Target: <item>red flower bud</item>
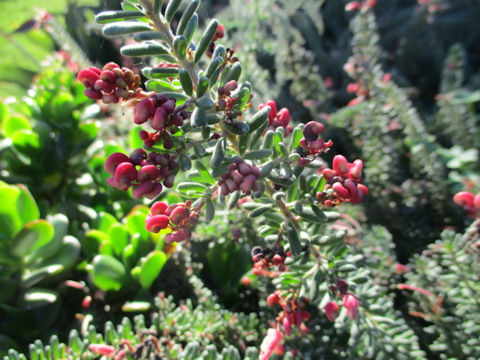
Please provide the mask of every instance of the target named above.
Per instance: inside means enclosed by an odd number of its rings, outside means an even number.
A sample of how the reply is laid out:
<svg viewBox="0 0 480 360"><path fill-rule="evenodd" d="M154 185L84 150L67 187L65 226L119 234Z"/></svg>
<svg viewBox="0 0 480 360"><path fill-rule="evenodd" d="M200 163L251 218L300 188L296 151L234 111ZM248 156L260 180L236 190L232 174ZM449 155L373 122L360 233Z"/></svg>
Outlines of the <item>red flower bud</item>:
<svg viewBox="0 0 480 360"><path fill-rule="evenodd" d="M165 236L165 242L168 244L170 244L174 242L181 242L187 239L189 235L186 231L180 230L182 231L177 231L173 233L170 233Z"/></svg>
<svg viewBox="0 0 480 360"><path fill-rule="evenodd" d="M168 204L162 201L157 201L152 205L150 210L152 215L157 215L164 214L168 207Z"/></svg>
<svg viewBox="0 0 480 360"><path fill-rule="evenodd" d="M102 344L90 344L89 346L89 350L97 354L109 357L113 355L115 351L115 349L113 346Z"/></svg>
<svg viewBox="0 0 480 360"><path fill-rule="evenodd" d="M346 310L346 314L348 318L354 320L357 318L358 314L359 300L352 294L349 293L344 296L343 297L342 303Z"/></svg>
<svg viewBox="0 0 480 360"><path fill-rule="evenodd" d="M164 107L158 107L155 111L154 116L151 122L151 125L153 129L157 130L161 130L165 128L165 124L168 117L167 112Z"/></svg>
<svg viewBox="0 0 480 360"><path fill-rule="evenodd" d="M167 228L169 224L169 220L168 216L164 215L156 215L150 216L150 215L146 217L146 230L152 232L157 233L161 230Z"/></svg>
<svg viewBox="0 0 480 360"><path fill-rule="evenodd" d="M338 316L340 308L339 305L334 302L329 302L325 307L325 314L329 320L333 322Z"/></svg>
<svg viewBox="0 0 480 360"><path fill-rule="evenodd" d="M269 307L273 307L276 304L278 304L279 300L280 299L278 294L276 292L271 294L267 297L266 302Z"/></svg>
<svg viewBox="0 0 480 360"><path fill-rule="evenodd" d="M123 162L129 162L130 160L125 154L121 153L112 153L107 159L104 165L104 168L109 174L114 175L116 169L119 164Z"/></svg>
<svg viewBox="0 0 480 360"><path fill-rule="evenodd" d="M137 180L140 182L149 181L153 181L159 178L160 176L160 170L154 165L145 165L140 168L137 173Z"/></svg>
<svg viewBox="0 0 480 360"><path fill-rule="evenodd" d="M453 199L456 204L462 206L469 206L469 207L473 206L474 202L474 196L471 192L463 191L456 194L455 195Z"/></svg>
<svg viewBox="0 0 480 360"><path fill-rule="evenodd" d="M154 113L154 105L151 99L147 98L143 98L136 106L134 112L134 122L137 124L141 124L147 121Z"/></svg>
<svg viewBox="0 0 480 360"><path fill-rule="evenodd" d="M121 190L126 191L129 187L132 181L135 181L137 176L137 172L133 164L129 162L123 162L118 165L115 171L114 178L114 182L116 187Z"/></svg>
<svg viewBox="0 0 480 360"><path fill-rule="evenodd" d="M349 166L348 162L344 156L342 155L336 155L333 159L333 164L332 166L333 170L338 174L336 175L345 176L348 174L349 170Z"/></svg>

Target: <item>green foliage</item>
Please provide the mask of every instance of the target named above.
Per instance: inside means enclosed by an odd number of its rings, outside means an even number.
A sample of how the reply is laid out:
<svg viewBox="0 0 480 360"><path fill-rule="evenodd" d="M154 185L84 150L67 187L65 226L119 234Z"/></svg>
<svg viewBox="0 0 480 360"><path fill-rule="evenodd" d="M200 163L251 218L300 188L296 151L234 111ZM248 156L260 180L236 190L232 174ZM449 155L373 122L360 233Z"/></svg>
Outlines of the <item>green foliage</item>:
<svg viewBox="0 0 480 360"><path fill-rule="evenodd" d="M478 256L479 222L477 219L462 235L447 230L443 232L440 239L433 243L421 254L414 257L411 262L412 271L406 274L406 283L410 286L405 290L411 290L408 303L411 315L419 317L428 323L422 330L422 336L434 356L441 359L456 358L475 359L480 355L478 316L479 308L478 295Z"/></svg>
<svg viewBox="0 0 480 360"><path fill-rule="evenodd" d="M150 288L159 275L168 257L163 251L163 238L167 232L157 234L148 233L145 229L144 221L149 208L139 206L133 209L125 218L123 223L118 222L110 213L99 213L94 222L94 228L87 232L82 242L85 253L93 259L88 268L91 274L94 285L104 291L113 290L113 291L138 289L139 286L146 289Z"/></svg>
<svg viewBox="0 0 480 360"><path fill-rule="evenodd" d="M47 220L39 219L39 209L28 189L20 185L16 186L0 182L0 195L3 201L0 207L0 247L1 251L0 262L0 283L3 289L0 303L2 318L0 329L5 334L0 351L6 351L16 341L21 341L28 338L30 331L29 326L40 327L44 328L52 325L59 314L60 295L52 287L65 277L78 262L80 253L80 243L75 237L68 235L69 220L63 215L59 214L47 217ZM23 323L18 323L21 318Z"/></svg>

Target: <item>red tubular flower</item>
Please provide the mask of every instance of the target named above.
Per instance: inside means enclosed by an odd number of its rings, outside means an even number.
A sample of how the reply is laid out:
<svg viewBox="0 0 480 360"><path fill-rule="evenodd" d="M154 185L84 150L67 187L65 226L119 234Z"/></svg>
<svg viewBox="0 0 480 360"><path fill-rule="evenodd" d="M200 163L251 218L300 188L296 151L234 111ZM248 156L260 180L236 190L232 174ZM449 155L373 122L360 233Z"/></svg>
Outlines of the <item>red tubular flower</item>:
<svg viewBox="0 0 480 360"><path fill-rule="evenodd" d="M346 310L346 314L348 318L354 320L357 318L358 314L358 309L359 303L358 299L352 294L348 293L347 294L343 296L342 303Z"/></svg>
<svg viewBox="0 0 480 360"><path fill-rule="evenodd" d="M115 350L116 349L112 346L103 344L90 344L89 346L89 350L97 354L105 356L110 357L114 354Z"/></svg>
<svg viewBox="0 0 480 360"><path fill-rule="evenodd" d="M273 354L277 347L281 346L281 343L283 339L283 335L281 331L277 329L271 328L267 330L267 334L262 343L260 349L260 355L259 360L267 360Z"/></svg>
<svg viewBox="0 0 480 360"><path fill-rule="evenodd" d="M338 316L340 308L338 304L334 302L329 302L325 307L325 314L328 319L329 320L333 322Z"/></svg>

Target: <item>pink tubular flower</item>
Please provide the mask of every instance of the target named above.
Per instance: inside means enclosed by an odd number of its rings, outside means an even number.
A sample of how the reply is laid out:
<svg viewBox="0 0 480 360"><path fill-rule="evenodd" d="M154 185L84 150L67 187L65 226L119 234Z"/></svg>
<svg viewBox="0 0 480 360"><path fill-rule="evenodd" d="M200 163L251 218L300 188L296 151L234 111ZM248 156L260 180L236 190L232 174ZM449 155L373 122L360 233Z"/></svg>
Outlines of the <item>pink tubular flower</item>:
<svg viewBox="0 0 480 360"><path fill-rule="evenodd" d="M328 319L329 320L333 322L338 316L340 308L338 304L332 301L325 306L325 314Z"/></svg>
<svg viewBox="0 0 480 360"><path fill-rule="evenodd" d="M102 355L109 357L113 355L115 351L115 349L113 346L102 344L90 344L89 346L89 350L97 354Z"/></svg>
<svg viewBox="0 0 480 360"><path fill-rule="evenodd" d="M260 360L267 360L277 348L277 347L281 347L281 343L283 339L283 335L281 331L277 329L271 328L267 330L267 334L262 343L260 349Z"/></svg>
<svg viewBox="0 0 480 360"><path fill-rule="evenodd" d="M348 318L354 320L357 318L358 314L358 309L359 303L358 299L352 294L348 293L343 297L343 299L342 303L346 310L346 314Z"/></svg>

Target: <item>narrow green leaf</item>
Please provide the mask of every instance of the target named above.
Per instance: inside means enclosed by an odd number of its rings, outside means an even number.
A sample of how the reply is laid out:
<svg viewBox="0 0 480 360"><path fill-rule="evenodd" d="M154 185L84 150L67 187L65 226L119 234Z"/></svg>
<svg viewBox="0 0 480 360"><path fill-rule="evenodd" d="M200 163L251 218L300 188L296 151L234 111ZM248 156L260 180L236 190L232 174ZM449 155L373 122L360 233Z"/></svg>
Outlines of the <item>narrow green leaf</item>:
<svg viewBox="0 0 480 360"><path fill-rule="evenodd" d="M177 77L179 76L179 70L178 68L170 67L160 67L158 68L153 68L149 69L146 75L146 76L150 77L154 79L164 78Z"/></svg>
<svg viewBox="0 0 480 360"><path fill-rule="evenodd" d="M177 185L177 189L182 192L192 191L201 192L205 192L205 191L207 188L208 187L200 183L194 182L182 182Z"/></svg>
<svg viewBox="0 0 480 360"><path fill-rule="evenodd" d="M156 31L145 31L143 32L139 32L134 34L134 40L138 42L153 40L167 40L168 38L166 35L160 32Z"/></svg>
<svg viewBox="0 0 480 360"><path fill-rule="evenodd" d="M232 80L238 81L241 75L242 69L242 67L240 63L239 62L235 62L230 69L230 70L224 80L224 83L227 83Z"/></svg>
<svg viewBox="0 0 480 360"><path fill-rule="evenodd" d="M169 92L174 92L178 90L167 80L148 80L145 84L146 88L151 91L162 92L160 93Z"/></svg>
<svg viewBox="0 0 480 360"><path fill-rule="evenodd" d="M105 25L102 30L102 33L106 36L117 36L135 33L145 31L150 31L154 29L146 23L135 21L126 21L124 22L117 22Z"/></svg>
<svg viewBox="0 0 480 360"><path fill-rule="evenodd" d="M248 147L249 136L250 135L247 134L239 136L238 146L239 154L242 155L243 155Z"/></svg>
<svg viewBox="0 0 480 360"><path fill-rule="evenodd" d="M214 59L218 57L220 57L223 59L224 59L226 54L226 50L224 46L222 45L217 45L213 53L212 58Z"/></svg>
<svg viewBox="0 0 480 360"><path fill-rule="evenodd" d="M270 106L266 106L253 115L247 122L250 127L250 133L251 133L259 128L266 123L268 123L268 118L270 110Z"/></svg>
<svg viewBox="0 0 480 360"><path fill-rule="evenodd" d="M214 184L215 182L214 178L211 175L204 165L200 162L198 160L195 164L195 166L199 173L202 177L202 181L203 180L211 184Z"/></svg>
<svg viewBox="0 0 480 360"><path fill-rule="evenodd" d="M172 20L180 5L182 0L170 0L168 3L168 4L165 11L165 18L169 23Z"/></svg>
<svg viewBox="0 0 480 360"><path fill-rule="evenodd" d="M192 113L190 119L192 128L205 126L206 122L206 112L205 110L198 107L196 107Z"/></svg>
<svg viewBox="0 0 480 360"><path fill-rule="evenodd" d="M198 16L195 12L191 18L188 23L185 30L184 35L186 39L188 44L190 44L194 35L195 31L197 30L198 24Z"/></svg>
<svg viewBox="0 0 480 360"><path fill-rule="evenodd" d="M243 156L244 159L254 160L258 160L262 159L266 157L270 157L273 153L274 152L270 149L257 149L259 150L255 150L251 151Z"/></svg>
<svg viewBox="0 0 480 360"><path fill-rule="evenodd" d="M99 13L95 16L94 21L101 24L112 22L127 20L139 19L145 17L143 13L139 11L120 11L104 11Z"/></svg>
<svg viewBox="0 0 480 360"><path fill-rule="evenodd" d="M182 15L177 28L176 33L179 35L183 34L185 30L188 23L200 4L200 0L193 0L185 10Z"/></svg>
<svg viewBox="0 0 480 360"><path fill-rule="evenodd" d="M205 75L210 79L215 71L223 64L223 59L220 57L215 57L217 58L213 58L211 62L210 62Z"/></svg>
<svg viewBox="0 0 480 360"><path fill-rule="evenodd" d="M273 204L266 204L258 207L251 211L248 215L250 218L254 218L259 216L272 209L273 208Z"/></svg>
<svg viewBox="0 0 480 360"><path fill-rule="evenodd" d="M225 154L225 148L224 150L225 145L225 141L222 137L217 143L213 152L210 164L211 167L214 168L218 167L222 162L224 158Z"/></svg>
<svg viewBox="0 0 480 360"><path fill-rule="evenodd" d="M209 80L208 78L204 76L200 76L197 83L196 92L198 98L202 97L205 93L207 91L209 84Z"/></svg>
<svg viewBox="0 0 480 360"><path fill-rule="evenodd" d="M205 95L195 101L195 104L199 107L206 110L210 109L214 104L213 100L207 95L209 94L205 94Z"/></svg>
<svg viewBox="0 0 480 360"><path fill-rule="evenodd" d="M236 205L238 201L240 198L240 191L234 191L229 197L228 203L227 204L227 208L229 209L233 209Z"/></svg>
<svg viewBox="0 0 480 360"><path fill-rule="evenodd" d="M169 55L169 49L159 43L155 43L146 43L130 45L126 45L122 47L120 51L122 55L126 56L137 57L145 56L150 55Z"/></svg>
<svg viewBox="0 0 480 360"><path fill-rule="evenodd" d="M210 44L216 32L218 25L218 21L215 19L213 19L208 26L198 44L197 49L196 47L194 58L194 62L197 63L205 52Z"/></svg>
<svg viewBox="0 0 480 360"><path fill-rule="evenodd" d="M180 60L184 59L186 55L186 50L188 46L188 44L187 39L182 35L178 35L180 36L176 36L173 42L173 46L175 53Z"/></svg>
<svg viewBox="0 0 480 360"><path fill-rule="evenodd" d="M182 68L179 72L180 81L183 89L190 96L194 95L193 94L193 85L192 80L190 74L187 70Z"/></svg>
<svg viewBox="0 0 480 360"><path fill-rule="evenodd" d="M205 217L206 222L209 222L214 218L215 214L215 208L213 202L212 203L211 199L207 199L206 204L206 219Z"/></svg>

